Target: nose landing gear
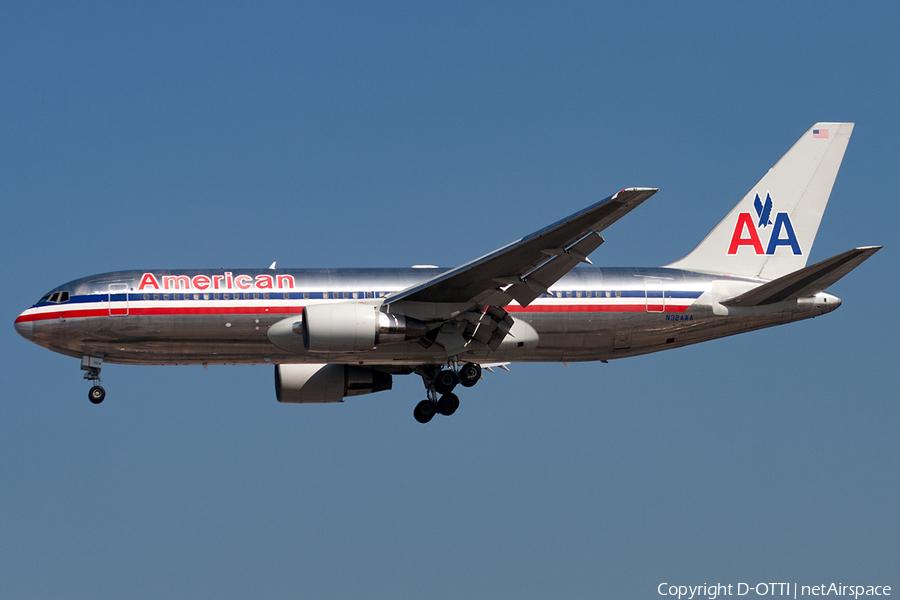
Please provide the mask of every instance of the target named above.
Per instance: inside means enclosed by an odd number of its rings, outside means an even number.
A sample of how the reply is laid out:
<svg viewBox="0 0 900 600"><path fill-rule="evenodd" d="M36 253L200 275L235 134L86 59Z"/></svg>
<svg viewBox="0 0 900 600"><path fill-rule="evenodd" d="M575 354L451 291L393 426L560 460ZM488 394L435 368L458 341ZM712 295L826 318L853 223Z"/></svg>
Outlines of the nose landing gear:
<svg viewBox="0 0 900 600"><path fill-rule="evenodd" d="M422 376L426 389L427 398L419 402L413 411L414 417L419 423L427 423L437 414L449 416L455 413L459 406L460 402L458 397L452 393L457 384L461 384L465 387L472 387L481 377L481 366L474 363L467 363L457 370L455 360L452 369L440 369L435 366L425 366L417 368L416 372Z"/></svg>
<svg viewBox="0 0 900 600"><path fill-rule="evenodd" d="M88 397L91 403L95 404L99 404L104 400L105 396L105 392L104 388L98 385L94 385L89 391Z"/></svg>
<svg viewBox="0 0 900 600"><path fill-rule="evenodd" d="M84 379L90 381L94 384L89 390L88 397L91 403L96 404L100 404L105 398L105 389L100 385L100 373L102 366L102 358L91 356L93 355L84 355L82 362L81 369L85 371Z"/></svg>

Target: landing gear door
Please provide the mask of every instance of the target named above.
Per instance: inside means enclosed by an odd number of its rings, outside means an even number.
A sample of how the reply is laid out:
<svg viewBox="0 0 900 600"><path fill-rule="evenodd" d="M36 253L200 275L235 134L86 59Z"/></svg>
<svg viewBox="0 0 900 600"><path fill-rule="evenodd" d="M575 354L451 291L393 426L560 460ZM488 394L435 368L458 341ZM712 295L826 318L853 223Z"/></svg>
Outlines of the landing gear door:
<svg viewBox="0 0 900 600"><path fill-rule="evenodd" d="M109 284L108 301L108 310L110 316L126 316L129 314L128 289L128 284L122 283Z"/></svg>

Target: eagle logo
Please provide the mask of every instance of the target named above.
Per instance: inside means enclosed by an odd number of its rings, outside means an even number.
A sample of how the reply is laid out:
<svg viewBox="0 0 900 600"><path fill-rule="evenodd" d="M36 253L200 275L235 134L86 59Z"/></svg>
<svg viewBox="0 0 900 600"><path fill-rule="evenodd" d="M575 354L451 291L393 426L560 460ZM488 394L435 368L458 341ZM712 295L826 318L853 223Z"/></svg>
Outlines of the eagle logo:
<svg viewBox="0 0 900 600"><path fill-rule="evenodd" d="M773 206L773 202L768 192L766 196L765 204L762 203L759 195L757 192L754 202L754 207L759 218L757 226L759 228L764 228L773 223L770 219Z"/></svg>

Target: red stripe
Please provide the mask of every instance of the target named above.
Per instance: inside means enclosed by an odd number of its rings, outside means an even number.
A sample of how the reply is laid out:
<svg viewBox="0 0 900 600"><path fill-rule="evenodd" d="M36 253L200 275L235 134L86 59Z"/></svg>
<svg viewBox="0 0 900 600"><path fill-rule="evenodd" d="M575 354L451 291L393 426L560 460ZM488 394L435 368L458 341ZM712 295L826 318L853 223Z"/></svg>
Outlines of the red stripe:
<svg viewBox="0 0 900 600"><path fill-rule="evenodd" d="M690 306L669 305L663 310L663 305L653 305L639 304L587 304L569 305L539 304L526 307L515 305L504 307L510 313L585 313L608 312L637 312L678 313L685 312ZM304 306L271 306L267 307L163 307L143 308L129 307L127 316L182 315L230 315L300 314ZM15 322L22 322L72 318L124 316L124 312L118 315L110 315L109 306L102 309L69 310L19 315ZM114 311L125 311L124 307L113 306Z"/></svg>
<svg viewBox="0 0 900 600"><path fill-rule="evenodd" d="M138 315L164 315L233 314L253 314L257 315L274 314L300 314L304 306L280 306L278 307L178 307L142 308L130 308L127 316ZM78 318L111 316L108 307L103 309L75 310L50 312L25 315L20 315L15 322L50 320L61 318ZM126 309L113 306L113 310L124 310ZM112 316L126 316L123 311L121 314Z"/></svg>
<svg viewBox="0 0 900 600"><path fill-rule="evenodd" d="M511 312L527 313L554 312L657 312L661 313L666 312L685 312L690 306L676 306L670 305L663 310L663 305L649 305L649 311L647 305L643 304L634 304L626 305L622 304L614 305L605 305L531 305L527 307L523 307L516 305L512 305L504 307L506 311Z"/></svg>

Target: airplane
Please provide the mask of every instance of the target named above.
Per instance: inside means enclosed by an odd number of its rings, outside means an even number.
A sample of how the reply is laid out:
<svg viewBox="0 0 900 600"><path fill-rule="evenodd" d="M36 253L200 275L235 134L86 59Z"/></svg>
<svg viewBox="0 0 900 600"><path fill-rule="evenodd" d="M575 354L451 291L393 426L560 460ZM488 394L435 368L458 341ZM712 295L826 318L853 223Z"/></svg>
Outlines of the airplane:
<svg viewBox="0 0 900 600"><path fill-rule="evenodd" d="M276 399L283 403L326 403L391 389L393 375L418 374L426 387L426 398L415 405L413 418L425 424L437 414L451 416L459 406L456 386L471 387L482 378L482 369L517 362L605 361L670 349L822 315L840 307L841 299L824 291L879 250L881 246L857 247L807 267L807 261L854 124L822 122L811 127L688 255L660 268L595 268L588 256L605 241L600 233L659 191L654 188L627 188L533 233L451 270L423 264L401 269L277 269L253 269L120 271L76 279L53 289L15 319L15 328L24 338L58 353L80 358L92 403L100 404L106 396L99 377L103 363L154 365L274 364Z"/></svg>

